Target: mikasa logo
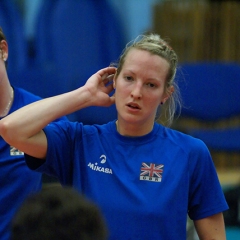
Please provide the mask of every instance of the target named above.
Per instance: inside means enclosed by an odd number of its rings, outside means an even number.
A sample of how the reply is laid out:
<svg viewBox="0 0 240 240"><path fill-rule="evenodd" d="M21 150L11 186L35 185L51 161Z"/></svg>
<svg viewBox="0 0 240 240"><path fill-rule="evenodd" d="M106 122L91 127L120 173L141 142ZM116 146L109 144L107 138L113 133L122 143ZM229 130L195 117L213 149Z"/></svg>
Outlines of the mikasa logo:
<svg viewBox="0 0 240 240"><path fill-rule="evenodd" d="M101 172L109 174L112 174L112 169L103 167L98 165L97 161L95 164L90 162L88 165L88 167L95 171ZM105 164L106 162L106 157L105 155L101 155L100 157L101 161L100 162L101 164Z"/></svg>

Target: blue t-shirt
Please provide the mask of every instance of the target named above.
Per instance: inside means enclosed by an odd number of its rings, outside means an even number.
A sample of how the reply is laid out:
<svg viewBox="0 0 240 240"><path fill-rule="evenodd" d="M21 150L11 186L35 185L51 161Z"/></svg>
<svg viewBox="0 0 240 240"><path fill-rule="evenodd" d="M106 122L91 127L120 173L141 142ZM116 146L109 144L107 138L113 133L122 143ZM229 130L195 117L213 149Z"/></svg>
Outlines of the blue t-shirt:
<svg viewBox="0 0 240 240"><path fill-rule="evenodd" d="M46 160L37 170L58 177L62 185L72 185L91 200L98 204L105 218L110 234L109 240L117 240L176 239L181 240L186 239L186 231L187 213L192 220L204 218L228 209L209 151L202 141L174 130L167 128L155 123L153 129L149 134L139 137L126 137L119 134L116 129L115 120L105 125L94 125L90 126L79 123L62 122L50 124L44 129L48 142L48 150ZM30 167L36 168L38 161L26 155L26 159Z"/></svg>
<svg viewBox="0 0 240 240"><path fill-rule="evenodd" d="M27 166L25 162L24 153L6 143L0 135L0 240L8 240L10 237L10 224L13 217L16 211L28 195L39 190L41 188L42 174L30 170ZM22 107L33 102L40 100L41 98L24 90L20 88L14 87L14 100L11 108L9 114Z"/></svg>

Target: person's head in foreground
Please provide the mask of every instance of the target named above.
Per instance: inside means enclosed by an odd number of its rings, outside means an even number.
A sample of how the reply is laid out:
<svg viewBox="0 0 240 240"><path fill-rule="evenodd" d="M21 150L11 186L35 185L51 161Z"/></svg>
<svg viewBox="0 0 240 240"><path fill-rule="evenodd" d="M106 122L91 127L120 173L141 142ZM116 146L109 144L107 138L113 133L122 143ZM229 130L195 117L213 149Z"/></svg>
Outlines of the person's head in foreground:
<svg viewBox="0 0 240 240"><path fill-rule="evenodd" d="M100 212L97 206L83 197L77 192L71 188L56 187L52 188L51 187L45 189L40 192L29 197L20 208L13 220L12 225L12 240L65 240L105 240L107 233L104 221Z"/></svg>

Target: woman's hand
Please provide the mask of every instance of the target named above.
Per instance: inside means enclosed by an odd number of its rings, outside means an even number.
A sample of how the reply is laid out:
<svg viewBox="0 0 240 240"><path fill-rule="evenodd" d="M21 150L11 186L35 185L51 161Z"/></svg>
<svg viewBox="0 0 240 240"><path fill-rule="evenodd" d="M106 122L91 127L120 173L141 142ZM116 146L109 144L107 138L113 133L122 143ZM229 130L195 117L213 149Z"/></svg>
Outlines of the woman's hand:
<svg viewBox="0 0 240 240"><path fill-rule="evenodd" d="M116 72L116 68L114 67L108 67L98 71L98 72L94 74L89 78L84 86L90 94L91 102L90 106L91 105L96 106L105 106L107 107L113 104L114 104L115 100L114 94L113 96L109 96L109 95L113 90L113 81L114 75Z"/></svg>

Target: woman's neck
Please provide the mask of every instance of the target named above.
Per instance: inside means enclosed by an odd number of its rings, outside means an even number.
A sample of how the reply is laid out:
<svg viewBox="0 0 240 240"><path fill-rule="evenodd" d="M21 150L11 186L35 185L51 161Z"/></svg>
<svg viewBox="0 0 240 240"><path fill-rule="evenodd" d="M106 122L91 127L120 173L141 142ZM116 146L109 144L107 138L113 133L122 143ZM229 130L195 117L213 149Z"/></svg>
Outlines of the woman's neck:
<svg viewBox="0 0 240 240"><path fill-rule="evenodd" d="M4 117L8 114L10 109L11 109L12 103L13 103L14 93L13 89L10 84L9 84L5 86L1 86L1 90L0 105L0 117Z"/></svg>

